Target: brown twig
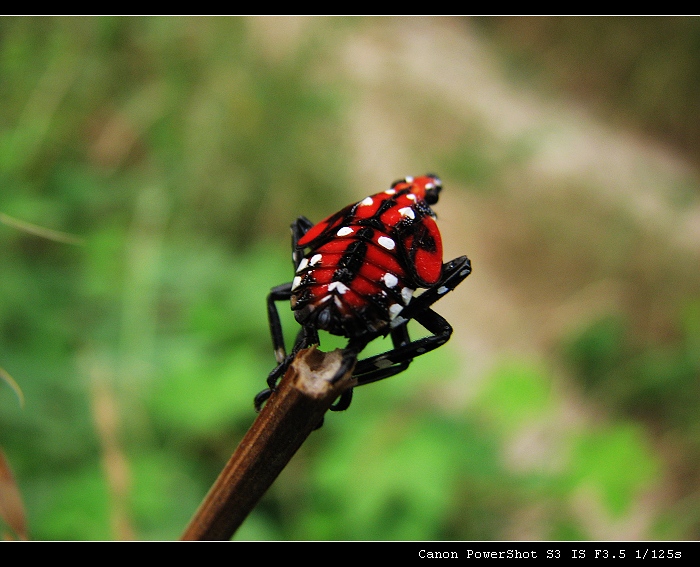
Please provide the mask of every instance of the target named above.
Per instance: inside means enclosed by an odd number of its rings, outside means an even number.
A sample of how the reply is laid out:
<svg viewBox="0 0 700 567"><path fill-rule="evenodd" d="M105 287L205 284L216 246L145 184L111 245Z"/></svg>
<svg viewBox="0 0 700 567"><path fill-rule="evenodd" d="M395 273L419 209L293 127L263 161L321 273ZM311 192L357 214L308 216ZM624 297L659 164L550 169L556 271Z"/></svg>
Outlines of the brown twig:
<svg viewBox="0 0 700 567"><path fill-rule="evenodd" d="M181 540L228 540L244 520L308 436L320 423L325 413L339 394L353 385L352 368L338 382L330 383L340 366L342 355L340 350L324 353L312 347L298 353L275 391L239 445L198 509L182 536Z"/></svg>

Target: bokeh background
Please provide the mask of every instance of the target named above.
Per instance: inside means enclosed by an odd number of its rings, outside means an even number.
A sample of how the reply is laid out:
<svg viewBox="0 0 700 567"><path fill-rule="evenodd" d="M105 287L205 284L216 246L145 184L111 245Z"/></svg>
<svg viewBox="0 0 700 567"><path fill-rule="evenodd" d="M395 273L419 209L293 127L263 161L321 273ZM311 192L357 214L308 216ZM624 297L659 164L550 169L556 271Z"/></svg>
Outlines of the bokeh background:
<svg viewBox="0 0 700 567"><path fill-rule="evenodd" d="M455 326L452 340L396 378L358 389L349 412L328 415L234 537L238 539L577 539L697 539L700 535L700 178L700 19L681 18L1 18L0 25L0 419L2 535L38 539L176 539L255 416L251 403L274 364L264 304L268 288L291 279L289 223L301 213L315 221L408 175L438 172L445 187L436 209L448 257L468 254L475 270L465 282L435 306ZM294 337L294 321L286 317L288 339ZM341 345L324 337L324 349Z"/></svg>

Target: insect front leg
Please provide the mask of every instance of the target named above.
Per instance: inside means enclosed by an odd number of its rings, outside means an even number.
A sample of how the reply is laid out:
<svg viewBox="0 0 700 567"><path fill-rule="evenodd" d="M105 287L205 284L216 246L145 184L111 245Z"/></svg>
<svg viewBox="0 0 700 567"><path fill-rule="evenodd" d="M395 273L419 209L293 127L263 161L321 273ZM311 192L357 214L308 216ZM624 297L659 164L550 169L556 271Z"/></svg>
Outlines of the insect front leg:
<svg viewBox="0 0 700 567"><path fill-rule="evenodd" d="M291 226L292 240L292 259L295 271L296 271L303 257L303 250L298 248L298 242L314 225L309 219L303 216L299 216Z"/></svg>
<svg viewBox="0 0 700 567"><path fill-rule="evenodd" d="M318 336L316 330L303 328L298 335L291 355L287 355L279 313L276 306L276 301L290 301L292 290L292 282L273 287L267 297L267 305L268 319L275 357L277 365L268 376L267 381L268 387L256 396L254 402L256 411L259 411L274 389L280 377L286 370L294 355L301 349L318 342ZM295 271L298 267L303 257L303 251L297 248L298 241L314 224L304 216L297 219L291 226L292 242L292 259Z"/></svg>
<svg viewBox="0 0 700 567"><path fill-rule="evenodd" d="M303 327L298 334L293 348L290 354L287 354L279 315L275 302L279 301L288 300L291 294L291 282L272 289L267 300L269 321L275 356L278 364L270 373L267 378L268 387L257 394L254 400L254 407L258 413L261 409L263 404L270 396L274 390L280 377L285 373L290 363L299 351L319 342L318 333L313 327Z"/></svg>
<svg viewBox="0 0 700 567"><path fill-rule="evenodd" d="M282 328L278 311L275 303L279 301L289 301L292 293L292 282L272 288L267 298L267 304L268 318L275 356L278 364L281 364L287 357ZM314 225L306 217L299 217L291 226L292 239L293 261L296 271L302 258L302 251L297 249L298 240ZM297 339L297 346L301 340L307 341L313 340L313 333L310 338L308 330L302 329Z"/></svg>
<svg viewBox="0 0 700 567"><path fill-rule="evenodd" d="M267 380L268 388L257 394L254 400L255 409L259 412L263 404L269 397L274 389L278 379L286 369L290 359L287 355L279 313L276 306L276 301L290 301L292 282L272 288L266 299L269 327L276 360L278 364L268 376Z"/></svg>
<svg viewBox="0 0 700 567"><path fill-rule="evenodd" d="M280 365L286 358L286 350L282 328L278 310L275 303L278 301L290 301L292 284L291 282L272 288L267 298L267 309L269 326L276 360Z"/></svg>

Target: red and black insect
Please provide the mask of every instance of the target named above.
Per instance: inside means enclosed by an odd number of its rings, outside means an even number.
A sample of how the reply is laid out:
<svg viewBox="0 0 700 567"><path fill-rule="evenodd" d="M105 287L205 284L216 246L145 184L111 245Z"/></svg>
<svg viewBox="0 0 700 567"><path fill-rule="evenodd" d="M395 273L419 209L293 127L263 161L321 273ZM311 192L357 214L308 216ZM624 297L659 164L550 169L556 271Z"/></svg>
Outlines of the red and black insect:
<svg viewBox="0 0 700 567"><path fill-rule="evenodd" d="M273 391L278 380L298 351L319 342L318 329L349 338L336 379L340 379L353 364L366 345L379 336L391 335L393 350L357 362L353 374L360 386L395 375L406 369L413 359L444 344L452 334L452 327L445 319L430 308L434 302L461 283L471 272L470 260L465 255L443 264L441 236L431 206L437 202L442 186L438 176L426 175L397 181L389 189L347 207L315 225L302 216L292 226L293 261L296 273L294 281L272 288L267 300L269 321L278 366L268 376L268 387L255 397L257 411ZM302 327L291 354L287 356L276 301L290 301L296 319ZM413 318L432 334L411 342L406 323ZM351 389L345 392L331 409L338 411L348 408L352 395ZM414 295L417 289L425 290L419 295Z"/></svg>

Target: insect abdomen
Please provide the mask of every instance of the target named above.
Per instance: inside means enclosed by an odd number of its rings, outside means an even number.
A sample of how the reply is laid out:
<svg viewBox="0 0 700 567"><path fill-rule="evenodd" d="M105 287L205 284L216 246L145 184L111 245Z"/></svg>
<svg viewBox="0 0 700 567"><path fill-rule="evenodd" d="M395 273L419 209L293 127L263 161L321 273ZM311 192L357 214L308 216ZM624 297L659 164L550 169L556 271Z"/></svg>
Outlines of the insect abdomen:
<svg viewBox="0 0 700 567"><path fill-rule="evenodd" d="M297 321L304 325L314 321L315 325L334 334L356 337L364 332L376 332L388 327L392 319L411 298L413 291L412 287L405 285L406 275L394 252L396 244L389 234L363 225L351 225L340 228L336 237L308 254L300 263L292 290L292 305Z"/></svg>

